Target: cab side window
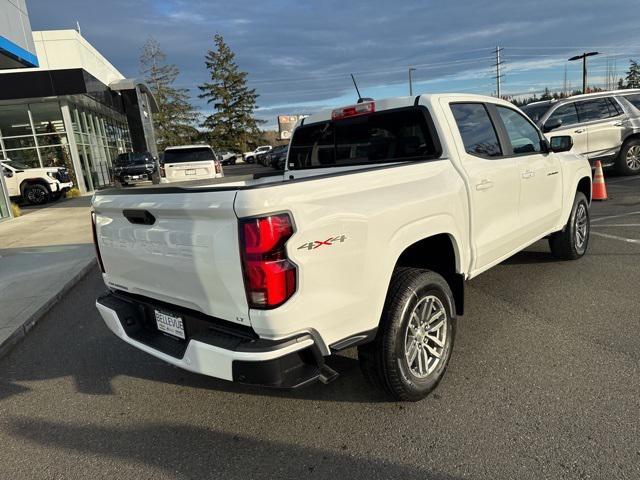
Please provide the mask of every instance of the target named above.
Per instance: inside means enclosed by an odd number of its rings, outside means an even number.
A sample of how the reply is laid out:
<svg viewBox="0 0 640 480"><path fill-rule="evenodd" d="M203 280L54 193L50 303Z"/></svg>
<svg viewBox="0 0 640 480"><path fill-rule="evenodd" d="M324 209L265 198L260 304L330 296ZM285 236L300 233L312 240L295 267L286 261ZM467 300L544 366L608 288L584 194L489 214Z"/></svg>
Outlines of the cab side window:
<svg viewBox="0 0 640 480"><path fill-rule="evenodd" d="M575 124L579 123L579 120L576 108L575 103L571 103L560 106L550 115L546 122L550 124L554 121L559 120L562 122L561 127L569 126Z"/></svg>
<svg viewBox="0 0 640 480"><path fill-rule="evenodd" d="M451 105L451 109L462 138L467 153L474 155L485 157L502 157L502 152L496 131L487 111L485 106L480 103L456 103Z"/></svg>
<svg viewBox="0 0 640 480"><path fill-rule="evenodd" d="M501 106L496 106L498 112L507 132L513 151L514 155L537 153L542 151L541 138L537 129L522 115L518 112L509 108Z"/></svg>

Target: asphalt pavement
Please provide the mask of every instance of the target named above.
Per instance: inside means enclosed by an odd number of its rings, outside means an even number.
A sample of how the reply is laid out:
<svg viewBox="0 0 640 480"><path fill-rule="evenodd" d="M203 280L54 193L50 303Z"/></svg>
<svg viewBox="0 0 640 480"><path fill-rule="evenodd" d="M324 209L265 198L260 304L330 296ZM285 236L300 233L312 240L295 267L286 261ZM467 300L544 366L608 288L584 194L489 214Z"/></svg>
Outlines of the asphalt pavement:
<svg viewBox="0 0 640 480"><path fill-rule="evenodd" d="M158 479L181 478L251 479L258 478L479 479L640 478L640 317L637 287L640 283L640 178L613 178L607 183L611 200L593 206L594 233L587 257L575 262L560 262L550 258L545 241L537 244L468 283L466 313L460 320L451 364L441 384L426 400L416 403L392 403L369 388L359 372L354 349L330 359L329 364L342 375L333 383L294 391L267 390L232 384L178 370L123 343L107 330L94 307L94 299L105 289L97 270L91 271L32 331L0 364L0 478L77 478Z"/></svg>

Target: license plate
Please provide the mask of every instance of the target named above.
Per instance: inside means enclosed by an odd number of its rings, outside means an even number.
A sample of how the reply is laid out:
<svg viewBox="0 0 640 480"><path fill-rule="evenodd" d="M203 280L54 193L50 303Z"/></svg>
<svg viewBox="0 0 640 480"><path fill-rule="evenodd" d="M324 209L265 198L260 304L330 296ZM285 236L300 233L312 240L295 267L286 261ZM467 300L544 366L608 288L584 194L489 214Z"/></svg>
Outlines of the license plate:
<svg viewBox="0 0 640 480"><path fill-rule="evenodd" d="M196 175L196 170L194 169L188 169L190 170L186 170L185 173L187 175Z"/></svg>
<svg viewBox="0 0 640 480"><path fill-rule="evenodd" d="M139 175L135 175L131 177L132 179L136 180L141 178L141 176Z"/></svg>
<svg viewBox="0 0 640 480"><path fill-rule="evenodd" d="M155 317L158 330L168 334L179 338L184 340L186 338L185 335L183 321L180 317L169 314L156 310L155 311Z"/></svg>

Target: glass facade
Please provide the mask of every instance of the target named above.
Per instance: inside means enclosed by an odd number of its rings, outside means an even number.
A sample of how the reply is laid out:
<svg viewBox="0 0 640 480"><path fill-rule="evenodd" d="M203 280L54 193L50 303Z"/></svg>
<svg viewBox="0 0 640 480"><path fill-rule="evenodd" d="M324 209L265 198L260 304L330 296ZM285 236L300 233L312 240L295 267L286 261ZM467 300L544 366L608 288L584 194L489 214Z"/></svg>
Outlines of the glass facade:
<svg viewBox="0 0 640 480"><path fill-rule="evenodd" d="M131 140L125 116L102 105L90 98L82 95L80 98L70 97L63 102L70 112L70 125L65 125L60 102L56 99L41 102L0 105L0 157L22 162L35 168L40 167L65 166L75 178L82 177L87 190L91 191L112 183L112 162L118 154L131 151ZM72 158L78 158L81 171L77 173ZM75 142L70 142L68 135L73 135Z"/></svg>

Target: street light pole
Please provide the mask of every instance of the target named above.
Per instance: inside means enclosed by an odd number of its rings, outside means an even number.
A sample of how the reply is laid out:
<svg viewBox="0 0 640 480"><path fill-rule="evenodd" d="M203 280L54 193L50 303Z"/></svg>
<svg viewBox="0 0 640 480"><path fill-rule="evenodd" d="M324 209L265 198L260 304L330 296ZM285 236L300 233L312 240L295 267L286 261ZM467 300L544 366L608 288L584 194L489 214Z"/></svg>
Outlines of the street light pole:
<svg viewBox="0 0 640 480"><path fill-rule="evenodd" d="M412 78L412 72L416 70L415 68L409 67L408 71L409 83L409 96L411 96L413 95Z"/></svg>
<svg viewBox="0 0 640 480"><path fill-rule="evenodd" d="M568 61L574 61L582 59L583 63L583 81L582 94L586 93L587 89L587 57L597 55L601 52L592 52L586 52L581 55L578 55L570 58Z"/></svg>

